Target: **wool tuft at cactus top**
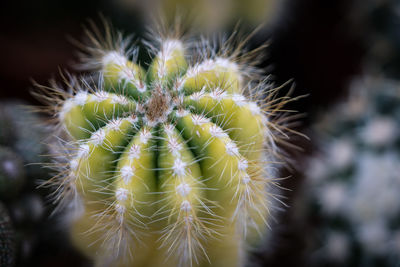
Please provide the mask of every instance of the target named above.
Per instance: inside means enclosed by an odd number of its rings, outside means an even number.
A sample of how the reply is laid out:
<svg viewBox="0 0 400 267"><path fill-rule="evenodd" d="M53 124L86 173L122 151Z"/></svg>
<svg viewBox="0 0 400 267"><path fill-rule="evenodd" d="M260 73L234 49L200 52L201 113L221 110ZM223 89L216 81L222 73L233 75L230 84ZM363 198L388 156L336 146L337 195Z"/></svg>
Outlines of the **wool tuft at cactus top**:
<svg viewBox="0 0 400 267"><path fill-rule="evenodd" d="M279 153L275 142L280 142L286 126L275 121L278 117L282 120L281 107L288 97L278 97L268 80L254 77L254 67L242 60L245 54L238 55L237 50L224 48L219 52L202 42L194 50L178 38L162 38L146 72L135 60L137 53L118 35L106 40L89 33L92 43L85 47L82 57L84 67L92 72L88 77L72 78L67 82L69 93L57 86L47 91L47 100L52 99L55 108L60 142L58 161L59 175L51 180L58 187L54 197L64 207L68 206L72 240L77 247L100 266L244 266L246 250L260 241L264 235L276 195L270 187L276 183L274 169Z"/></svg>

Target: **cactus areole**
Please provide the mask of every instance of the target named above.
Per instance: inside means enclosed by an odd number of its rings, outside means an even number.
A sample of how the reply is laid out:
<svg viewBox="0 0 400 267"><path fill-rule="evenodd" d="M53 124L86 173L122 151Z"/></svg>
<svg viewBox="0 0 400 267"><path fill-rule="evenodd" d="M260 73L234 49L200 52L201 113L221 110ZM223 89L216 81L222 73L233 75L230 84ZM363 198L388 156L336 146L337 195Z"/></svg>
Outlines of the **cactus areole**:
<svg viewBox="0 0 400 267"><path fill-rule="evenodd" d="M55 106L61 144L58 168L60 172L52 181L57 183L56 199L73 211L69 216L71 239L76 246L99 266L213 266L224 267L245 266L247 249L260 242L266 231L273 198L277 197L271 190L271 185L277 183L271 171L276 160L278 135L286 128L275 121L286 98L278 98L266 79L253 79L254 68L246 63L233 47L217 52L202 42L194 48L178 38L161 38L153 51L154 57L146 72L135 60L136 53L120 35L106 31L107 39L88 33L92 43L84 48L83 65L92 74L79 78L72 78L66 82L69 92L54 86L49 95L58 95Z"/></svg>

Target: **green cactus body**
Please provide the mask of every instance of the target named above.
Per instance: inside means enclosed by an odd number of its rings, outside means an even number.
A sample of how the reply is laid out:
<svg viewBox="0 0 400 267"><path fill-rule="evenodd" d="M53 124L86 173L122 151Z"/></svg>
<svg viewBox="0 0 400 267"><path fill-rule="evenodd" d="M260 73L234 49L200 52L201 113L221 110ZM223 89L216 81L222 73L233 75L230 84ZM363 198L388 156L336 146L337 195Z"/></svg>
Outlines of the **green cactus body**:
<svg viewBox="0 0 400 267"><path fill-rule="evenodd" d="M209 91L219 88L225 91L230 92L240 92L240 90L242 79L240 72L237 65L229 60L224 58L218 58L206 60L194 66L188 70L183 79L183 88L186 94L190 94L201 90L205 88Z"/></svg>
<svg viewBox="0 0 400 267"><path fill-rule="evenodd" d="M273 182L272 175L267 171L275 154L273 138L267 138L271 132L269 114L260 107L259 102L254 96L258 92L246 93L244 87L246 74L232 56L220 56L205 58L203 62L188 63L184 43L177 39L167 39L163 41L146 74L144 70L118 49L97 48L97 54L89 66L95 66L100 81L92 84L84 80L90 90L77 90L60 104L58 118L63 130L68 133L73 152L67 152L68 163L62 166L67 173L62 182L65 192L73 192L76 206L82 206L84 211L75 214L71 221L71 239L80 250L95 261L98 266L198 266L239 267L244 265L246 248L259 242L265 231L271 204L269 187Z"/></svg>

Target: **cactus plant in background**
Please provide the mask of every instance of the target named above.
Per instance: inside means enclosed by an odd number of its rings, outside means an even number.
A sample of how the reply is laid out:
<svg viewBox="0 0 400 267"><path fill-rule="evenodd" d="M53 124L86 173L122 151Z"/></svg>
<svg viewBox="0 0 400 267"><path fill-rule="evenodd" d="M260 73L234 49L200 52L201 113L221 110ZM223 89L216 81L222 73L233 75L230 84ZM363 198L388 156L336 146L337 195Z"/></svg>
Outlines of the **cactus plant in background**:
<svg viewBox="0 0 400 267"><path fill-rule="evenodd" d="M39 96L48 101L57 125L56 134L60 143L54 166L59 173L48 183L56 185L55 200L68 210L67 218L73 243L99 266L245 266L246 250L258 244L266 232L274 201L280 200L273 188L278 183L275 169L283 156L277 145L288 143L290 116L283 116L282 106L294 98L276 95L280 88L274 88L268 79L261 76L255 66L259 52L244 52L243 44L235 35L217 49L205 41L192 42L176 33L159 35L155 42L147 42L154 58L146 70L136 60L138 53L136 47L106 25L104 38L97 28L88 33L89 43L82 47L82 67L90 73L82 77L70 77L66 80L67 92L54 82L51 87L43 87Z"/></svg>
<svg viewBox="0 0 400 267"><path fill-rule="evenodd" d="M11 100L0 102L0 201L2 201L0 208L0 266L25 266L33 264L31 260L34 252L37 247L35 245L42 240L43 236L39 236L39 230L46 225L44 218L44 199L45 195L35 190L39 182L48 178L48 173L39 165L45 163L45 158L40 156L46 153L47 149L44 143L45 137L45 132L43 128L44 123L40 117L35 114L28 108L26 103L20 101ZM11 248L9 236L11 223L13 225L12 254L10 251ZM10 262L6 261L10 258Z"/></svg>
<svg viewBox="0 0 400 267"><path fill-rule="evenodd" d="M22 158L25 169L29 176L38 179L43 179L46 174L42 167L39 163L44 162L45 158L41 157L46 153L47 149L44 143L46 132L43 126L44 124L41 118L34 113L27 107L27 103L21 101L12 100L8 101L0 101L0 145L8 147L18 154ZM27 179L33 184L34 179Z"/></svg>
<svg viewBox="0 0 400 267"><path fill-rule="evenodd" d="M314 266L324 266L328 263L333 266L398 266L400 251L400 196L399 192L400 188L400 134L400 84L396 81L380 78L365 78L354 83L349 99L325 114L316 126L316 130L320 137L319 144L322 150L310 160L308 170L308 182L306 187L309 201L314 204L309 212L310 217L318 218L319 224L316 228L313 250L309 257L310 263Z"/></svg>
<svg viewBox="0 0 400 267"><path fill-rule="evenodd" d="M10 149L6 147L0 146L0 199L4 200L12 198L18 195L26 182L24 166L23 160L18 154L14 152Z"/></svg>
<svg viewBox="0 0 400 267"><path fill-rule="evenodd" d="M0 202L0 265L5 267L9 267L14 266L15 262L15 234L10 217L9 216L8 212L3 203Z"/></svg>

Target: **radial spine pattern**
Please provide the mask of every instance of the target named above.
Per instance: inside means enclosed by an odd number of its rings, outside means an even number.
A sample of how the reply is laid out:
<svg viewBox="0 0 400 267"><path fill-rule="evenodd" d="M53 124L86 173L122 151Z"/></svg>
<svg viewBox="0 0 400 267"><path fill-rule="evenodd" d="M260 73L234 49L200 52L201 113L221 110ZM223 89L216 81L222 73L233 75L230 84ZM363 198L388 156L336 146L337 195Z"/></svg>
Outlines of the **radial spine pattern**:
<svg viewBox="0 0 400 267"><path fill-rule="evenodd" d="M206 51L200 56L187 55L196 51L211 50L210 46L194 49L187 48L187 43L177 38L161 38L160 44L147 71L134 61L137 51L130 48L127 41L106 31L107 39L90 32L91 45L84 47L83 67L93 72L83 79L72 78L67 83L71 93L64 93L55 85L48 95L63 95L56 102L56 118L62 132L58 135L64 146L58 167L60 174L51 180L59 185L54 197L63 205L72 207L75 212L70 216L71 238L77 247L100 266L243 266L245 262L245 251L261 239L267 228L272 199L276 197L270 186L276 183L272 171L277 154L275 142L285 127L273 121L286 98L275 98L276 89L272 89L265 80L252 81L252 68L244 63L235 49L223 49L224 52Z"/></svg>

